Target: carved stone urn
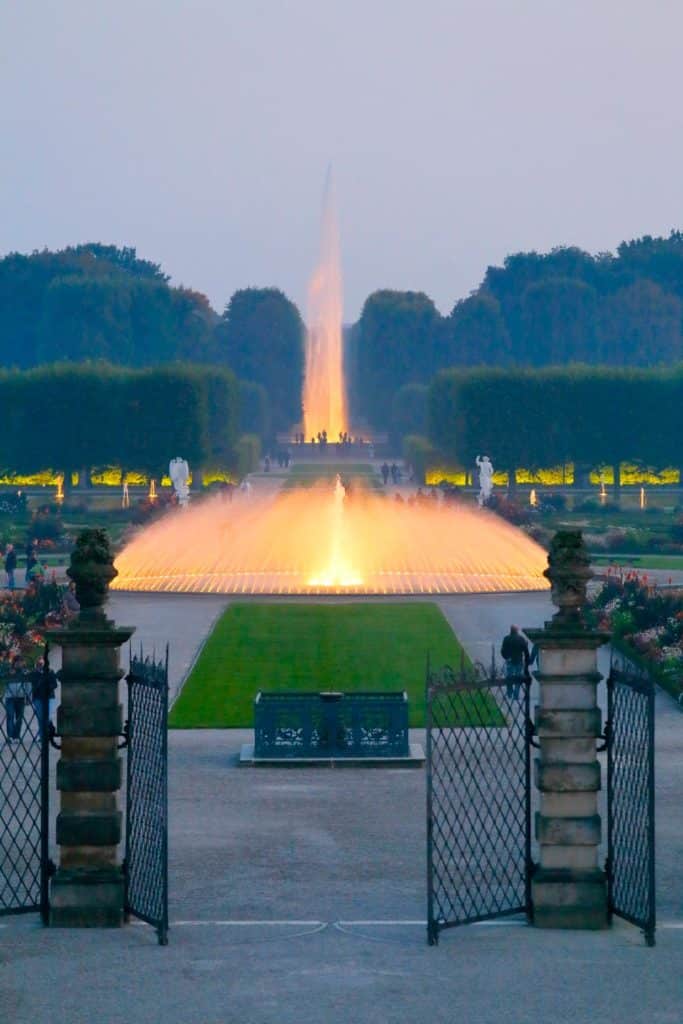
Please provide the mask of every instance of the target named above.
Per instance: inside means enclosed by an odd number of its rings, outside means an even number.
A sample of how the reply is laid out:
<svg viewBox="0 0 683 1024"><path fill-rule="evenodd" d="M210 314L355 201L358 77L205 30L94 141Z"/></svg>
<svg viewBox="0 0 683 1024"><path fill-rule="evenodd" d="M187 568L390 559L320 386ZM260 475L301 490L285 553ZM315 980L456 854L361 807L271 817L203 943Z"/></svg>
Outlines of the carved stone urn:
<svg viewBox="0 0 683 1024"><path fill-rule="evenodd" d="M581 628L586 627L583 612L586 602L587 582L594 576L590 568L590 559L580 530L558 530L552 539L548 556L548 566L544 574L551 584L551 597L558 610L552 618L551 629Z"/></svg>
<svg viewBox="0 0 683 1024"><path fill-rule="evenodd" d="M81 608L81 616L90 617L103 617L103 606L107 598L109 584L118 574L113 564L113 556L107 534L103 529L85 529L80 532L71 556L71 562L66 574L74 581L76 588L76 596Z"/></svg>

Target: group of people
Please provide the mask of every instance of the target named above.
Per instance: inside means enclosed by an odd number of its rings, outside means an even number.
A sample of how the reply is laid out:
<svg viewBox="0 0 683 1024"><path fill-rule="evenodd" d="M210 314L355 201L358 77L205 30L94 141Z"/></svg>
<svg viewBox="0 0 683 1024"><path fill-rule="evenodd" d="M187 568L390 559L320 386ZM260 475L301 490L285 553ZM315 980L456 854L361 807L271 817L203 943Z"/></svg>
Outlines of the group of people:
<svg viewBox="0 0 683 1024"><path fill-rule="evenodd" d="M283 468L288 469L291 461L291 452L286 448L285 450L278 450L275 457L279 468ZM264 458L264 472L270 472L272 461L270 454L266 454Z"/></svg>
<svg viewBox="0 0 683 1024"><path fill-rule="evenodd" d="M9 674L5 676L3 700L5 710L7 739L10 745L18 744L21 740L25 711L28 704L32 706L41 729L46 728L54 713L55 697L57 686L57 676L51 669L47 669L42 658L37 661L34 669L29 671L23 658L19 654L13 658L9 667Z"/></svg>
<svg viewBox="0 0 683 1024"><path fill-rule="evenodd" d="M26 584L34 583L38 585L45 581L46 575L46 567L41 560L33 542L29 540L27 544L25 553L26 559ZM18 564L18 557L13 543L8 543L4 553L4 567L7 579L7 589L14 590L16 586L15 574Z"/></svg>
<svg viewBox="0 0 683 1024"><path fill-rule="evenodd" d="M380 470L384 485L386 486L390 477L394 485L400 484L402 479L402 472L400 467L394 462L389 466L386 460L382 465Z"/></svg>
<svg viewBox="0 0 683 1024"><path fill-rule="evenodd" d="M426 492L419 486L414 494L409 494L405 499L400 491L395 492L394 497L394 501L398 504L404 504L410 507L418 505L423 507L439 505L441 500L437 489L430 489Z"/></svg>
<svg viewBox="0 0 683 1024"><path fill-rule="evenodd" d="M507 697L518 698L522 683L530 681L530 667L538 662L538 647L534 644L530 650L528 641L517 625L510 625L510 631L503 639L500 652L505 664L505 674L508 681L506 687Z"/></svg>
<svg viewBox="0 0 683 1024"><path fill-rule="evenodd" d="M367 442L361 437L354 437L346 431L339 431L337 441L334 442L337 450L343 449L355 446L362 448ZM319 444L324 448L328 445L328 434L327 430L323 429L310 438L310 443L313 445ZM306 444L306 437L304 433L297 432L294 436L294 444L299 446Z"/></svg>

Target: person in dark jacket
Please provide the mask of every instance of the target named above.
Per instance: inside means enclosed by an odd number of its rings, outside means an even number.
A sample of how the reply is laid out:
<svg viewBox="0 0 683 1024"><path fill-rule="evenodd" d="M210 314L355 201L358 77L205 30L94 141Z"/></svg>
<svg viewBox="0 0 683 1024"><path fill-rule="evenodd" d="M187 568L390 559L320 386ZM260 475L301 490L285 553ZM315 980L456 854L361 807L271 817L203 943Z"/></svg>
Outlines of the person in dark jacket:
<svg viewBox="0 0 683 1024"><path fill-rule="evenodd" d="M524 677L526 668L529 658L529 652L528 643L521 633L518 626L511 624L510 631L503 640L501 647L501 654L506 664L506 677L509 681L507 685L507 695L514 698L518 696L521 683Z"/></svg>
<svg viewBox="0 0 683 1024"><path fill-rule="evenodd" d="M18 656L13 659L10 675L6 678L3 698L6 715L6 728L7 738L11 744L20 741L24 718L25 705L31 697L31 685L26 673L24 664L21 658Z"/></svg>
<svg viewBox="0 0 683 1024"><path fill-rule="evenodd" d="M17 556L12 544L11 543L7 545L5 556L5 561L4 565L7 576L7 583L8 589L13 590L15 587L15 581L14 574L17 564Z"/></svg>
<svg viewBox="0 0 683 1024"><path fill-rule="evenodd" d="M53 716L55 703L55 696L57 688L57 677L54 671L46 668L44 659L40 658L37 662L35 668L29 675L32 693L32 703L37 718L42 728L46 726ZM45 712L46 718L42 720Z"/></svg>

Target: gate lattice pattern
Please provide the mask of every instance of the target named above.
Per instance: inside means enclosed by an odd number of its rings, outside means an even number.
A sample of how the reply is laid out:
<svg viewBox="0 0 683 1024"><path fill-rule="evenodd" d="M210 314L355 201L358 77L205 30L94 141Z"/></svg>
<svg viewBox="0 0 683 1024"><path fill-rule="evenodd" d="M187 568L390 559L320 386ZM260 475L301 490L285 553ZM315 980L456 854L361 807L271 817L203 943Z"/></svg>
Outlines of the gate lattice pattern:
<svg viewBox="0 0 683 1024"><path fill-rule="evenodd" d="M522 912L530 914L530 878L531 868L530 823L529 684L520 678L511 693L509 681L484 672L457 674L447 667L427 677L428 882L428 942L436 944L440 930L457 925Z"/></svg>
<svg viewBox="0 0 683 1024"><path fill-rule="evenodd" d="M165 661L156 662L154 658L132 657L128 679L128 742L125 875L126 879L125 911L156 927L160 944L166 945L168 932L168 840L167 746L168 672L168 648Z"/></svg>
<svg viewBox="0 0 683 1024"><path fill-rule="evenodd" d="M642 928L648 945L654 945L655 921L654 804L654 684L648 676L612 668L608 681L608 717L607 740L608 768L608 851L607 866L609 911Z"/></svg>
<svg viewBox="0 0 683 1024"><path fill-rule="evenodd" d="M49 747L43 722L47 723L47 695L34 701L31 681L26 674L5 677L0 683L0 841L0 916L10 914L40 910L45 923L48 915L48 859L47 840L48 818L47 760Z"/></svg>

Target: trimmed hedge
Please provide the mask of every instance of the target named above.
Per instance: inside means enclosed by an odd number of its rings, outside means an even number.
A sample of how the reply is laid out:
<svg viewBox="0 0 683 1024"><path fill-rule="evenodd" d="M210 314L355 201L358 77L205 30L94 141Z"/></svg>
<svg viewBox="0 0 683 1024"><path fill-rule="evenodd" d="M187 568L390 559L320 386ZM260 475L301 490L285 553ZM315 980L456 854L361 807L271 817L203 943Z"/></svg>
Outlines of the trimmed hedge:
<svg viewBox="0 0 683 1024"><path fill-rule="evenodd" d="M111 465L143 471L158 477L167 470L169 460L179 454L197 469L211 462L226 462L233 458L238 408L237 381L229 370L173 363L152 369L132 370L103 363L59 363L27 371L0 372L0 408L3 412L3 429L0 438L0 466L4 472L28 474L50 469L63 473L67 485L73 471Z"/></svg>
<svg viewBox="0 0 683 1024"><path fill-rule="evenodd" d="M526 369L445 370L438 374L431 387L429 399L429 429L431 440L448 462L471 467L477 454L489 453L498 469L511 471L520 466L532 468L574 461L581 473L599 464L615 465L625 460L650 465L681 465L680 439L683 428L683 366L653 370L624 370L576 365L538 370Z"/></svg>

